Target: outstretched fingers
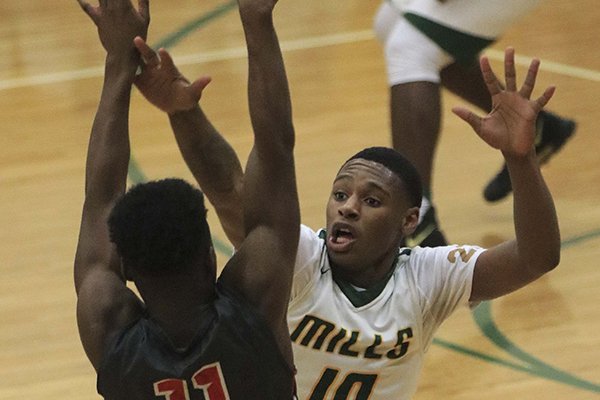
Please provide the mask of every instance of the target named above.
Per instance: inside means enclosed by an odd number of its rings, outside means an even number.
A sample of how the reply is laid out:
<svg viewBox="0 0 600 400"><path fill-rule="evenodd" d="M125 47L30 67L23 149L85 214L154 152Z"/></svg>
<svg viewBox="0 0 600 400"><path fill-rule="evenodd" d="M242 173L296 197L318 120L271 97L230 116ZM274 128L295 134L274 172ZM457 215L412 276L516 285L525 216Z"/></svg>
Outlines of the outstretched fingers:
<svg viewBox="0 0 600 400"><path fill-rule="evenodd" d="M508 47L505 51L504 65L505 71L505 78L506 90L508 91L517 92L516 77L516 73L514 57L515 52L513 47Z"/></svg>
<svg viewBox="0 0 600 400"><path fill-rule="evenodd" d="M540 65L540 59L534 58L531 62L524 82L519 92L521 96L525 98L530 99L531 96L534 89ZM533 102L537 112L539 112L549 101L552 97L555 91L555 86L551 86L546 89L542 95Z"/></svg>
<svg viewBox="0 0 600 400"><path fill-rule="evenodd" d="M543 109L543 108L550 100L553 96L555 91L555 86L549 86L539 98L534 101L535 107L536 107L538 112Z"/></svg>
<svg viewBox="0 0 600 400"><path fill-rule="evenodd" d="M487 87L489 92L492 97L500 93L502 89L502 87L497 78L490 65L489 60L487 56L482 56L480 60L480 67L484 81Z"/></svg>
<svg viewBox="0 0 600 400"><path fill-rule="evenodd" d="M91 18L94 23L96 23L99 15L99 10L98 8L93 6L87 2L83 0L77 0L78 3L84 12Z"/></svg>
<svg viewBox="0 0 600 400"><path fill-rule="evenodd" d="M107 0L99 0L99 4L97 7L90 4L84 0L76 0L85 13L95 22L96 24L100 16L102 10L115 5L114 2L110 2ZM138 12L141 17L146 21L150 21L150 13L149 0L138 0ZM129 2L129 8L131 5Z"/></svg>
<svg viewBox="0 0 600 400"><path fill-rule="evenodd" d="M519 92L522 96L528 99L530 98L534 88L540 64L539 59L533 59L530 65L524 82Z"/></svg>

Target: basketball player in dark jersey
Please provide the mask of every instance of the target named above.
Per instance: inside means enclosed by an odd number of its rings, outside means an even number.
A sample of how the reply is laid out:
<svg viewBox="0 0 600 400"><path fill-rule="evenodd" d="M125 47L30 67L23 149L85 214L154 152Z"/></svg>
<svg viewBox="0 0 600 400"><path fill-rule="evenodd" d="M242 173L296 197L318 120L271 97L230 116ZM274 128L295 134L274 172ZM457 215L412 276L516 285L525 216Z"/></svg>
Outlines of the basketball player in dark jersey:
<svg viewBox="0 0 600 400"><path fill-rule="evenodd" d="M292 399L295 391L293 360L286 317L299 230L299 212L293 157L294 133L286 74L272 20L273 0L238 0L247 41L249 60L248 94L255 142L245 172L243 194L244 240L217 279L216 263L202 193L183 180L171 178L137 185L126 192L127 170L130 156L128 124L131 90L141 58L141 50L145 64L138 81L152 85L152 69L161 63L160 58L145 43L149 21L149 0L140 0L137 8L128 0L100 0L98 7L79 0L80 5L97 27L100 40L107 53L102 93L90 137L86 166L85 199L74 269L77 297L77 318L82 345L98 376L98 392L106 399L148 400L157 398L173 400L270 399ZM191 100L183 107L166 110L173 119L180 114L199 115L198 101L209 79L204 77L191 84L181 77L177 89ZM139 296L127 286L127 280L134 282Z"/></svg>

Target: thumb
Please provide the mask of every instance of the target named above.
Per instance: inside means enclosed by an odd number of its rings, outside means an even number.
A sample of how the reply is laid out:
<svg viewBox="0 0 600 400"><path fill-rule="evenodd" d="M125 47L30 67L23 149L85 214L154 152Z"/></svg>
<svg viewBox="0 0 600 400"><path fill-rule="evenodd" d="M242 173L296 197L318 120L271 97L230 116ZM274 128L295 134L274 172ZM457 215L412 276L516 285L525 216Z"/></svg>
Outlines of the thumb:
<svg viewBox="0 0 600 400"><path fill-rule="evenodd" d="M470 125L475 132L479 134L481 126L481 118L474 113L467 109L463 107L453 107L452 112Z"/></svg>
<svg viewBox="0 0 600 400"><path fill-rule="evenodd" d="M206 87L211 81L211 78L207 76L203 76L193 82L190 86L190 91L194 97L198 100L201 98L203 91Z"/></svg>
<svg viewBox="0 0 600 400"><path fill-rule="evenodd" d="M141 56L146 68L154 68L160 65L161 61L159 55L146 43L144 39L137 35L134 39L134 44Z"/></svg>

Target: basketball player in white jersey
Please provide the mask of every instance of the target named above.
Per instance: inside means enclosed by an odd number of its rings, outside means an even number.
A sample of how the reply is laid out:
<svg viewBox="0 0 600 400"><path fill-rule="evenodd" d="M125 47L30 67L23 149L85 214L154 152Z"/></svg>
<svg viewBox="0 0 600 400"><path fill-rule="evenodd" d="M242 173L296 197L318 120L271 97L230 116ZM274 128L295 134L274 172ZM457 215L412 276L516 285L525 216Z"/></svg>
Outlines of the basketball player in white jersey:
<svg viewBox="0 0 600 400"><path fill-rule="evenodd" d="M327 229L316 231L302 226L288 313L288 322L297 370L298 398L304 400L334 399L409 400L415 392L424 357L437 328L457 308L504 295L528 284L554 268L560 259L560 235L553 201L539 169L534 146L536 116L554 93L550 87L537 100L530 100L539 64L537 60L532 63L522 88L517 90L513 49L507 49L505 59L505 90L493 73L486 58L482 58L481 67L495 110L482 118L462 108L455 109L455 113L467 122L486 143L502 152L510 172L514 191L515 239L489 249L455 245L431 248L401 248L402 240L414 231L418 221L422 192L419 175L410 162L393 149L379 147L362 150L348 160L336 174L327 207ZM175 113L169 115L182 154L203 190L214 205L229 238L236 247L243 236L243 222L238 211L243 174L233 151L204 116ZM151 86L139 88L154 104L177 103L192 87L184 85L174 89L175 95L168 99L158 97Z"/></svg>
<svg viewBox="0 0 600 400"><path fill-rule="evenodd" d="M432 203L432 180L434 160L441 124L441 87L445 88L486 112L490 112L492 104L478 66L479 53L507 31L509 27L531 11L539 4L541 0L443 0L384 0L376 13L374 24L374 30L383 47L387 69L390 98L390 111L393 146L407 156L416 167L423 181L424 193L419 222L416 232L406 238L406 245L434 246L446 244L446 240L438 226L435 210ZM562 147L575 130L575 122L561 118L550 112L542 111L538 118L536 148L540 164L544 163ZM511 192L511 183L506 165L499 172L484 189L484 198L491 202L500 200Z"/></svg>

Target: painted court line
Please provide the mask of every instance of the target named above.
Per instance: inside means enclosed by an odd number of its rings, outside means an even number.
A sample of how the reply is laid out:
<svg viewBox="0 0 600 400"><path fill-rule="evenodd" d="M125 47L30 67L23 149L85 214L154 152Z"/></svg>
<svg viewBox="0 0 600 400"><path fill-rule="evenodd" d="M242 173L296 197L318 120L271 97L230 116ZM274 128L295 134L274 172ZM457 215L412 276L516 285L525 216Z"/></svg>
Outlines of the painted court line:
<svg viewBox="0 0 600 400"><path fill-rule="evenodd" d="M550 72L562 75L585 80L597 82L600 82L600 72L592 70L544 60L542 58L540 69L541 73ZM484 52L491 59L502 61L504 60L504 52L499 50L489 49ZM515 55L515 64L527 67L533 58L531 57Z"/></svg>
<svg viewBox="0 0 600 400"><path fill-rule="evenodd" d="M104 69L101 65L83 69L36 75L17 78L0 80L0 91L4 90L80 80L84 79L102 77ZM375 39L371 30L356 31L311 37L293 40L281 41L281 47L284 52L319 48L336 45L355 43ZM242 58L246 56L246 47L236 47L202 52L179 56L175 56L177 65L193 65L210 62ZM542 71L555 73L575 78L596 82L600 82L600 71L582 68L550 61L542 60ZM485 52L493 60L503 61L503 52L491 49ZM516 64L523 66L528 66L532 58L530 57L516 55Z"/></svg>

